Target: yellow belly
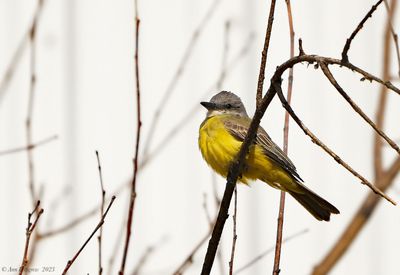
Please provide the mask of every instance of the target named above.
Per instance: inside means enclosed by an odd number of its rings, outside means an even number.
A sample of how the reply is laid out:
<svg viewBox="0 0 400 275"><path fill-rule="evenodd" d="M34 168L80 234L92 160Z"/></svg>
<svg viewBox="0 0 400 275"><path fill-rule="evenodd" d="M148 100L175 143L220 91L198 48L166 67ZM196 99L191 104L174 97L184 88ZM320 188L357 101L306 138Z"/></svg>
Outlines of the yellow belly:
<svg viewBox="0 0 400 275"><path fill-rule="evenodd" d="M226 129L223 123L217 115L204 121L200 127L199 134L199 146L204 159L216 172L226 178L230 165L240 149L242 142L233 137ZM246 158L246 162L242 174L240 181L247 184L249 180L254 180L259 179L267 183L276 188L286 190L285 186L293 184L293 180L284 170L268 159L259 145L252 145Z"/></svg>

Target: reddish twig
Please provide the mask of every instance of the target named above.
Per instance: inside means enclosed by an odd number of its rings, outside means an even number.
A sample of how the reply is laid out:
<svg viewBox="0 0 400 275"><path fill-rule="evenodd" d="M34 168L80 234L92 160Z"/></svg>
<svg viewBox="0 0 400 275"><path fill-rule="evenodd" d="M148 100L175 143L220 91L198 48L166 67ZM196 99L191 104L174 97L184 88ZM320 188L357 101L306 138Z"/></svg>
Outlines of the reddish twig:
<svg viewBox="0 0 400 275"><path fill-rule="evenodd" d="M174 74L165 91L159 104L154 113L154 115L150 125L148 133L147 140L144 146L143 152L143 156L146 158L155 134L157 127L159 119L162 113L173 93L180 79L193 52L194 47L196 44L205 27L212 17L217 7L221 0L214 0L209 7L203 18L193 32L188 44L184 51L184 53Z"/></svg>
<svg viewBox="0 0 400 275"><path fill-rule="evenodd" d="M108 212L114 201L116 197L114 196L113 196L109 204L99 222L93 231L88 238L76 253L71 260L68 261L66 266L63 271L62 274L63 275L67 274L68 271L77 258L89 242L91 239L102 226L104 223L106 215L107 217Z"/></svg>
<svg viewBox="0 0 400 275"><path fill-rule="evenodd" d="M280 200L278 216L277 223L277 230L275 251L273 271L273 275L278 275L280 272L280 261L282 244L283 232L284 215L285 203L285 192L281 190L280 195ZM295 36L293 24L293 19L291 9L291 5L290 0L285 0L287 9L288 20L289 26L290 50L290 58L294 58L294 36ZM283 135L283 150L285 154L288 154L288 145L289 123L289 113L285 112L284 128ZM292 95L293 79L293 68L289 69L288 83L287 94L288 102L290 105Z"/></svg>
<svg viewBox="0 0 400 275"><path fill-rule="evenodd" d="M1 151L0 152L0 156L2 156L10 154L17 153L25 151L32 150L36 148L51 142L59 138L57 137L59 136L55 135L53 136L52 136L42 140L35 143L29 144L25 146L19 147L14 148Z"/></svg>
<svg viewBox="0 0 400 275"><path fill-rule="evenodd" d="M130 197L129 209L127 221L127 226L126 235L121 266L119 272L120 275L124 274L125 267L131 236L131 230L133 221L133 217L134 209L136 198L136 181L137 177L138 167L139 159L138 161L141 129L141 116L140 93L140 87L139 64L139 32L140 20L138 16L138 11L137 0L135 0L135 41L136 39L135 48L135 60L136 86L137 117L136 141L135 144L135 154L133 162L134 166Z"/></svg>
<svg viewBox="0 0 400 275"><path fill-rule="evenodd" d="M232 240L231 255L229 265L229 275L232 275L233 273L233 268L235 252L237 239L237 187L235 187L234 196L234 205L233 224L233 235Z"/></svg>
<svg viewBox="0 0 400 275"><path fill-rule="evenodd" d="M367 13L356 28L352 33L350 37L347 39L344 47L342 53L342 60L344 63L349 61L348 57L348 53L352 41L360 30L361 30L364 24L372 15L377 8L383 1L384 0L379 0L375 5L374 4L368 13Z"/></svg>
<svg viewBox="0 0 400 275"><path fill-rule="evenodd" d="M105 197L106 192L104 188L101 165L98 151L96 149L96 155L98 167L100 184L101 190L101 202L100 213L100 217L103 217L104 213ZM99 249L98 250L98 259L99 257L98 265L99 275L101 275L103 271L102 262L102 238L103 228L101 227L99 231L98 242Z"/></svg>
<svg viewBox="0 0 400 275"><path fill-rule="evenodd" d="M271 3L269 13L268 20L265 37L263 50L262 52L260 68L259 72L257 88L256 97L256 103L257 109L261 103L263 89L265 74L265 69L266 65L269 46L272 29L274 17L275 5L276 1L275 0L271 0Z"/></svg>
<svg viewBox="0 0 400 275"><path fill-rule="evenodd" d="M43 208L40 208L40 201L38 200L35 207L32 212L28 214L28 222L26 230L26 237L24 253L23 259L21 265L19 269L19 275L22 275L29 262L28 255L29 248L31 235L35 228L40 218L44 211ZM36 212L36 217L33 223L31 222L32 214L33 216Z"/></svg>

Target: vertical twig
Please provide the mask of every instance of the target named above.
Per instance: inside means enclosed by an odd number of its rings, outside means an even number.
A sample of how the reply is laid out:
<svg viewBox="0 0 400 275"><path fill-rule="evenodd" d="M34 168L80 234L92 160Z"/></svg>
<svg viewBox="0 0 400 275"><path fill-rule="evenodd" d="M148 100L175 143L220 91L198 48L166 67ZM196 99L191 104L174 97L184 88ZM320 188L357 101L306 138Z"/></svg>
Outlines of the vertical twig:
<svg viewBox="0 0 400 275"><path fill-rule="evenodd" d="M28 255L30 240L32 233L34 230L37 224L39 219L43 213L44 212L43 208L40 208L40 201L38 200L35 207L32 212L28 214L28 222L26 230L26 237L24 253L23 259L21 265L19 269L19 275L22 275L28 265L29 262ZM33 223L31 223L31 219L32 217L36 212L36 218Z"/></svg>
<svg viewBox="0 0 400 275"><path fill-rule="evenodd" d="M284 215L285 201L285 192L281 190L280 195L280 200L278 216L277 223L277 230L274 261L273 274L276 275L280 273L280 261L282 244L283 232ZM294 38L295 36L293 24L293 20L290 0L285 0L287 9L289 27L290 47L290 58L294 58ZM285 154L288 154L288 145L289 123L289 114L286 110L285 115L284 123L283 144L283 150ZM288 82L287 95L287 100L290 105L292 95L293 79L293 66L289 70Z"/></svg>
<svg viewBox="0 0 400 275"><path fill-rule="evenodd" d="M96 155L98 167L99 176L101 191L101 202L100 213L100 217L103 217L104 213L105 195L106 193L104 187L102 174L102 170L98 151L96 149ZM101 275L103 271L102 262L102 238L103 228L101 227L99 231L98 242L99 247L98 252L98 259L99 257L98 265L99 275Z"/></svg>
<svg viewBox="0 0 400 275"><path fill-rule="evenodd" d="M38 19L40 14L39 12L35 14L32 26L29 33L29 38L31 47L30 62L30 83L28 104L27 115L25 123L26 129L26 142L28 147L33 143L32 138L32 129L33 111L35 98L36 78L36 39ZM37 199L35 187L35 176L33 155L33 151L30 149L27 150L28 168L29 188L31 195L32 202L36 201ZM44 1L44 0L38 0L38 10L41 11Z"/></svg>
<svg viewBox="0 0 400 275"><path fill-rule="evenodd" d="M233 234L232 241L231 256L229 264L229 275L232 275L233 273L233 268L235 252L236 245L237 239L237 187L236 185L234 192L234 205L233 224Z"/></svg>
<svg viewBox="0 0 400 275"><path fill-rule="evenodd" d="M261 58L261 62L260 67L258 80L256 98L256 105L258 109L261 103L263 89L265 74L265 70L267 59L270 40L272 29L272 28L274 17L275 6L276 0L271 0L271 2L269 14L268 21L265 38L264 45Z"/></svg>
<svg viewBox="0 0 400 275"><path fill-rule="evenodd" d="M400 77L400 51L399 47L398 36L393 26L392 19L393 14L391 13L390 12L389 5L387 2L387 0L384 0L385 7L389 14L389 20L390 28L394 43L397 57L398 69L397 75Z"/></svg>
<svg viewBox="0 0 400 275"><path fill-rule="evenodd" d="M121 265L119 273L120 275L124 274L125 267L131 235L131 231L133 219L133 215L136 198L136 183L138 168L138 160L140 139L141 127L141 116L140 93L140 89L139 66L139 32L140 20L138 16L138 0L135 0L135 59L136 87L137 116L136 144L135 145L135 154L133 162L134 166L132 182L131 188L130 201L128 215L126 236Z"/></svg>
<svg viewBox="0 0 400 275"><path fill-rule="evenodd" d="M114 201L116 197L114 196L113 196L109 204L99 222L88 238L81 247L76 253L71 260L68 261L66 266L63 271L62 274L63 275L67 274L68 271L77 258L89 242L91 239L96 233L99 228L101 228L104 223L105 217L107 216L108 212Z"/></svg>

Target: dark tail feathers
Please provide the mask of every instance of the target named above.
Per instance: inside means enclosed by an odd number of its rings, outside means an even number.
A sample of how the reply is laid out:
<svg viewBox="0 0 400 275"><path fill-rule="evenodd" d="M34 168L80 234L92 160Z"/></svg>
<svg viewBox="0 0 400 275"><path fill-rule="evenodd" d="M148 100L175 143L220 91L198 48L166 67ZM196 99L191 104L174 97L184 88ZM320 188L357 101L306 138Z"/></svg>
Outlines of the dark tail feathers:
<svg viewBox="0 0 400 275"><path fill-rule="evenodd" d="M299 192L288 191L293 198L295 199L313 215L316 219L320 220L329 221L331 213L334 214L338 214L340 213L338 209L327 201L303 185L303 184L299 183L300 190L295 190Z"/></svg>

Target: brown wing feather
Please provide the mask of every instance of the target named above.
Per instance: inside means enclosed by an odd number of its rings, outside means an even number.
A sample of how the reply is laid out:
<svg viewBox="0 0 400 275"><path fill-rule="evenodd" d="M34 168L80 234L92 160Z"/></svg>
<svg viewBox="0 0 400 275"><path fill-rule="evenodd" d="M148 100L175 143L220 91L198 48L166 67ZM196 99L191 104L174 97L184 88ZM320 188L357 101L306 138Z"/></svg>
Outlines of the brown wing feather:
<svg viewBox="0 0 400 275"><path fill-rule="evenodd" d="M290 175L297 180L302 182L303 181L297 172L295 166L287 156L272 140L263 128L259 126L255 142L263 148L265 154L269 159L273 161ZM223 119L223 123L232 135L237 139L241 141L245 139L251 121L250 118L238 117L234 119Z"/></svg>

